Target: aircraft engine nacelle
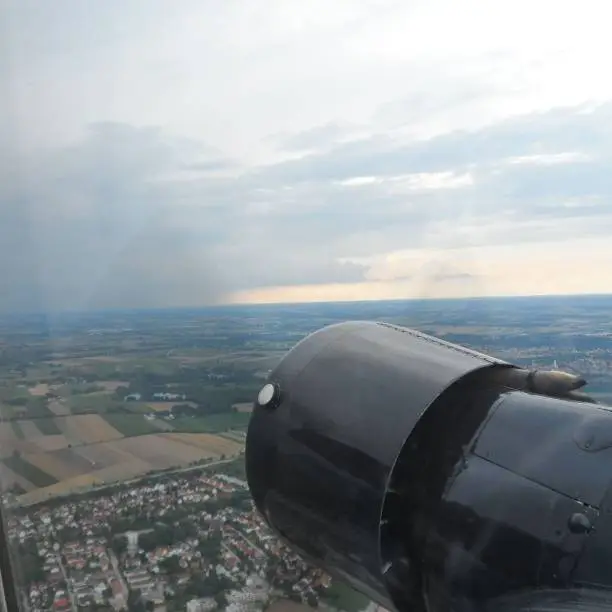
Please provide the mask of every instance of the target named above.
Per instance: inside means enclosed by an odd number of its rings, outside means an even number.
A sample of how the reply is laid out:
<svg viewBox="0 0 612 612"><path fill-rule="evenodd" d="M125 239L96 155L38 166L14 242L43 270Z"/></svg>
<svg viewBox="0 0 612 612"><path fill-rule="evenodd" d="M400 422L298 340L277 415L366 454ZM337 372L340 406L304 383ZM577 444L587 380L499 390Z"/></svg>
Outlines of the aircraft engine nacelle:
<svg viewBox="0 0 612 612"><path fill-rule="evenodd" d="M288 545L334 576L342 579L387 608L430 612L583 607L588 600L612 609L603 589L612 586L612 412L578 391L586 381L561 372L534 372L403 327L373 322L349 322L329 326L308 336L288 352L259 393L249 427L245 453L248 482L255 504L268 524Z"/></svg>

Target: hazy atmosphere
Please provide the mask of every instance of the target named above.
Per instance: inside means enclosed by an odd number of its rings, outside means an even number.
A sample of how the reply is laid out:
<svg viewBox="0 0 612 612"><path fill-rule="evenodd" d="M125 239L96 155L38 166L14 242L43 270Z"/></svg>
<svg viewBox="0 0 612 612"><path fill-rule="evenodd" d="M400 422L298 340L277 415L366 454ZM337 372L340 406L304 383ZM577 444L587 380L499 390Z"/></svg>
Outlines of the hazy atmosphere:
<svg viewBox="0 0 612 612"><path fill-rule="evenodd" d="M0 310L200 305L213 303L608 292L610 287L612 212L612 84L606 63L612 49L605 2L499 1L363 1L115 0L102 2L22 0L2 3L0 24Z"/></svg>

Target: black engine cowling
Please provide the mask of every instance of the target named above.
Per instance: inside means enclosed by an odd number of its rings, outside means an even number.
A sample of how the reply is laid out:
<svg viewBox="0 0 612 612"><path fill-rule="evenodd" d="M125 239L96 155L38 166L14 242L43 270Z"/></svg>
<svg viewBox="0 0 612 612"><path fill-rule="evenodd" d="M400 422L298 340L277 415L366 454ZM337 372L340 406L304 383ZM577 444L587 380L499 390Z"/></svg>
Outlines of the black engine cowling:
<svg viewBox="0 0 612 612"><path fill-rule="evenodd" d="M545 595L561 602L563 595L597 591L597 602L608 602L602 590L612 586L612 412L578 391L585 381L560 372L534 372L412 330L381 323L351 322L326 327L299 342L273 371L255 403L247 437L246 454L247 477L255 504L270 526L296 550L384 606L405 610L484 610L521 596L519 608Z"/></svg>

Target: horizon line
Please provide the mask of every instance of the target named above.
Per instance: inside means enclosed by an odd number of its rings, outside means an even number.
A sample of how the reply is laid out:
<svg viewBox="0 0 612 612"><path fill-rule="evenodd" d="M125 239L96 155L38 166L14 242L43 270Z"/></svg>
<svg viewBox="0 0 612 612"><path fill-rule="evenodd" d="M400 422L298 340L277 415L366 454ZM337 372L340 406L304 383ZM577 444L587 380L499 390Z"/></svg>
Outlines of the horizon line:
<svg viewBox="0 0 612 612"><path fill-rule="evenodd" d="M612 291L605 293L598 292L594 293L526 294L450 297L419 297L343 300L332 300L284 302L235 302L212 304L169 306L147 306L113 307L98 309L63 309L44 311L29 310L0 312L0 317L27 316L57 316L73 314L83 314L131 312L153 312L177 310L209 310L221 308L246 308L303 306L342 305L359 304L419 302L468 302L494 300L534 299L583 298L589 298L612 297Z"/></svg>

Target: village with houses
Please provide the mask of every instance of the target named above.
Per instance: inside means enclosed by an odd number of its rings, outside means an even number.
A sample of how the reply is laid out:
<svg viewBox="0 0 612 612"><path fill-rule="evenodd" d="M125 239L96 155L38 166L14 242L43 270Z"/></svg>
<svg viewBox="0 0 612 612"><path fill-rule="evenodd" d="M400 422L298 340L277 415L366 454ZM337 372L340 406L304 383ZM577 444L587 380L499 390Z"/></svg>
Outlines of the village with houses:
<svg viewBox="0 0 612 612"><path fill-rule="evenodd" d="M254 509L243 480L226 474L193 470L126 486L119 486L30 508L14 508L9 515L8 532L23 609L29 612L70 612L96 610L146 610L204 612L220 609L229 612L252 612L262 610L280 600L317 608L332 590L331 577L308 565L275 537Z"/></svg>

